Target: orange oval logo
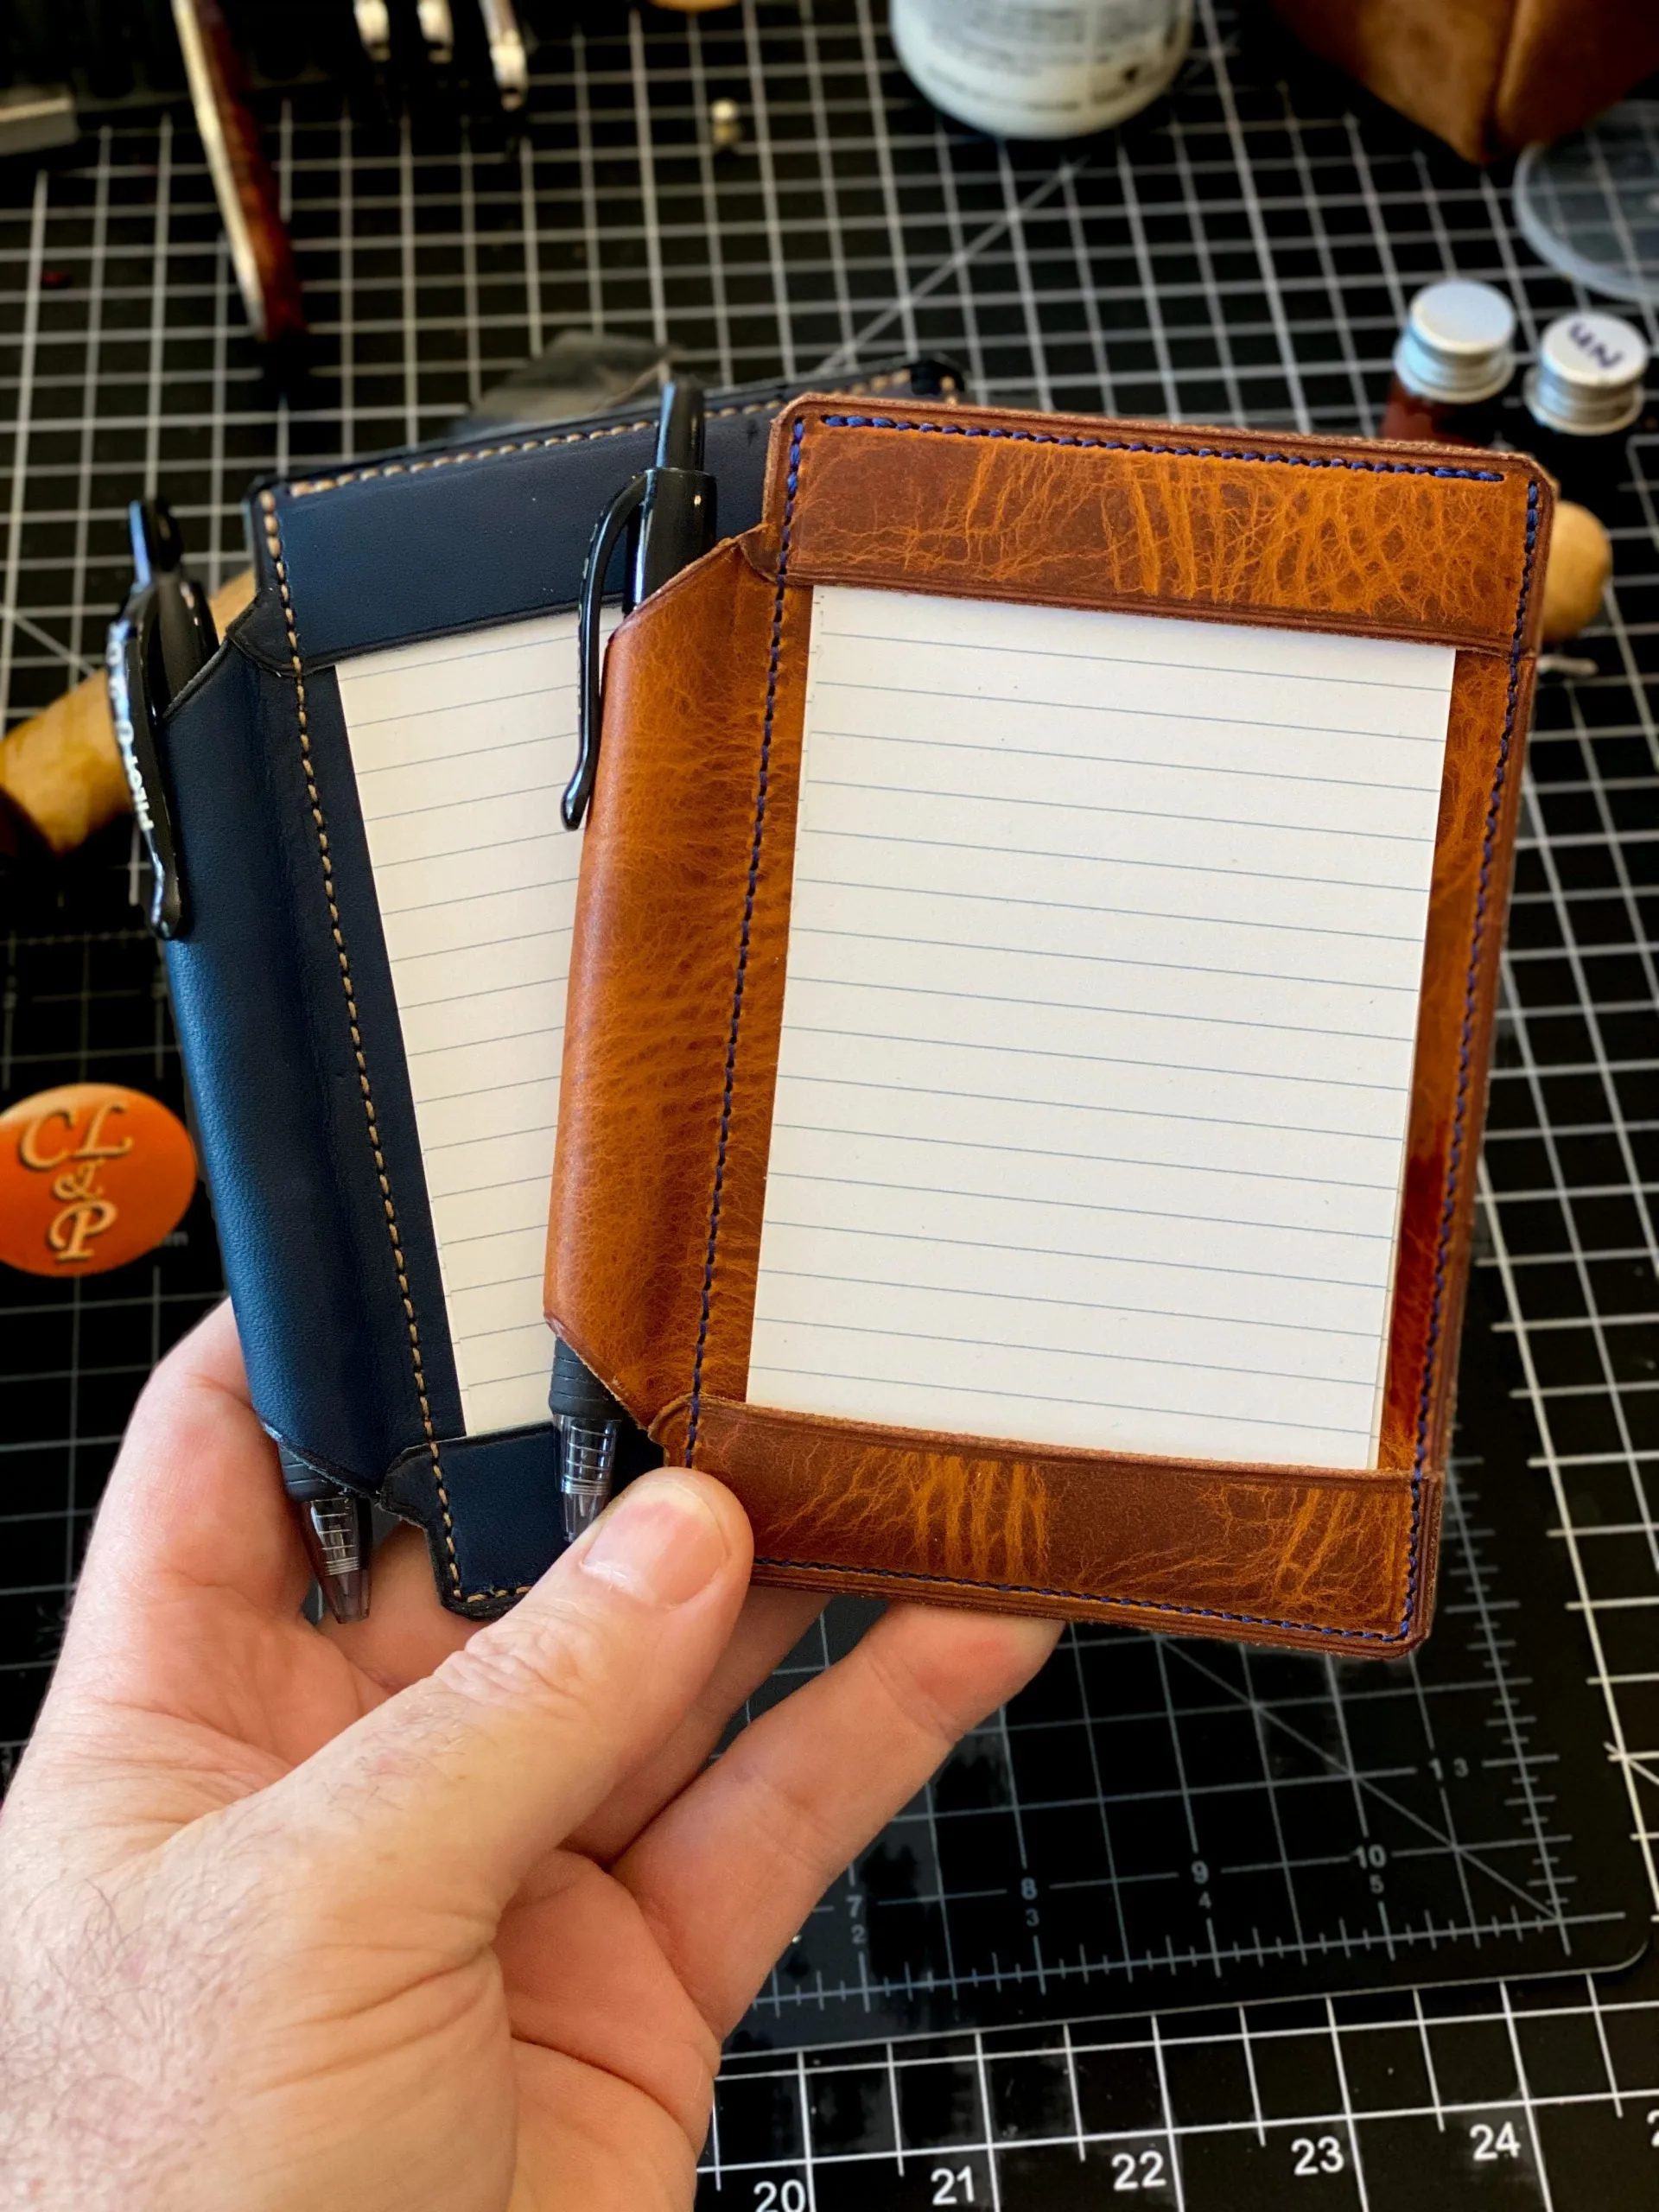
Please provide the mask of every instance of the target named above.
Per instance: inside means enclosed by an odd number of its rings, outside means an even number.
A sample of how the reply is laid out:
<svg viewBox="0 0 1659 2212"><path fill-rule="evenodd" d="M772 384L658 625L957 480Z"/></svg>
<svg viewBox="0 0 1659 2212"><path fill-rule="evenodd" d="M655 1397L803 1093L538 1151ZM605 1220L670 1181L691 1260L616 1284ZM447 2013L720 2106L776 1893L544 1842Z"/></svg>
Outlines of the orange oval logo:
<svg viewBox="0 0 1659 2212"><path fill-rule="evenodd" d="M188 1134L176 1116L152 1096L117 1085L82 1083L47 1090L19 1102L0 1114L0 1262L34 1274L65 1279L112 1270L151 1250L175 1228L191 1203L199 1172Z"/></svg>

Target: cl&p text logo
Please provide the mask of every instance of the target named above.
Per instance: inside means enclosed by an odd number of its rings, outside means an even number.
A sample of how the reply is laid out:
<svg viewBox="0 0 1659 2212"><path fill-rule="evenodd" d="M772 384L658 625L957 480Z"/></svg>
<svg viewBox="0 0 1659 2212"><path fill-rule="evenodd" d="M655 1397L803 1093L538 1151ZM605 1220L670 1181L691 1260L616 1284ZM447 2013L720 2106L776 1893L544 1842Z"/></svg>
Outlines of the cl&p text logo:
<svg viewBox="0 0 1659 2212"><path fill-rule="evenodd" d="M109 1084L80 1084L53 1089L19 1102L0 1115L0 1262L35 1274L62 1279L109 1271L151 1250L174 1229L190 1204L197 1179L196 1160L186 1129L166 1107L145 1094Z"/></svg>

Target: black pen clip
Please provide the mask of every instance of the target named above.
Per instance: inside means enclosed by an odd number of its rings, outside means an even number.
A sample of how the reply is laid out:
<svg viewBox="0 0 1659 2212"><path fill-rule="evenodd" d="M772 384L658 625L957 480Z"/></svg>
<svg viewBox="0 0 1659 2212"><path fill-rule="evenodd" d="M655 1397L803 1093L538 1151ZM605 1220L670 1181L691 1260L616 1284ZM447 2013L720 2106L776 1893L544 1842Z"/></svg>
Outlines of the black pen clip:
<svg viewBox="0 0 1659 2212"><path fill-rule="evenodd" d="M562 798L562 818L568 831L581 828L591 799L597 771L602 706L603 642L601 632L601 613L607 574L618 543L637 521L646 495L649 478L641 473L622 488L602 513L594 529L583 572L579 605L579 738L576 766Z"/></svg>
<svg viewBox="0 0 1659 2212"><path fill-rule="evenodd" d="M156 935L166 940L182 935L186 921L184 893L174 825L157 743L158 720L175 690L210 658L217 643L212 614L199 588L182 573L182 543L175 521L164 500L132 501L129 512L135 569L134 588L107 633L106 671L113 725L138 824L151 864L152 883L148 920Z"/></svg>
<svg viewBox="0 0 1659 2212"><path fill-rule="evenodd" d="M705 403L702 387L696 378L681 373L662 389L654 464L623 487L601 515L591 541L582 583L579 624L579 746L576 768L563 797L562 815L566 830L580 829L592 797L597 771L602 705L601 609L607 571L622 535L629 535L621 607L625 615L715 544L717 526L717 488L704 467Z"/></svg>

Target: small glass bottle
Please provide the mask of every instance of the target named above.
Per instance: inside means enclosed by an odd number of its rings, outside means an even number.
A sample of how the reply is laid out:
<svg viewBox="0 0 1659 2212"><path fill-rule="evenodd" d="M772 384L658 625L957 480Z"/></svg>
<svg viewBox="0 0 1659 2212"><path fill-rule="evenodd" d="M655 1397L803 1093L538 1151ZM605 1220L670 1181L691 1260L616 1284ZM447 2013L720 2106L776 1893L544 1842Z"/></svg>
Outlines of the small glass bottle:
<svg viewBox="0 0 1659 2212"><path fill-rule="evenodd" d="M1522 433L1537 459L1558 480L1565 496L1604 514L1626 469L1626 433L1642 414L1649 352L1642 334L1620 317L1585 310L1560 318L1547 328L1540 342L1537 363L1524 378L1523 395L1529 420Z"/></svg>
<svg viewBox="0 0 1659 2212"><path fill-rule="evenodd" d="M1416 442L1440 441L1487 446L1497 432L1498 403L1514 375L1516 315L1509 299L1493 287L1470 280L1449 280L1428 287L1415 295L1393 358L1394 372L1381 433L1387 439Z"/></svg>

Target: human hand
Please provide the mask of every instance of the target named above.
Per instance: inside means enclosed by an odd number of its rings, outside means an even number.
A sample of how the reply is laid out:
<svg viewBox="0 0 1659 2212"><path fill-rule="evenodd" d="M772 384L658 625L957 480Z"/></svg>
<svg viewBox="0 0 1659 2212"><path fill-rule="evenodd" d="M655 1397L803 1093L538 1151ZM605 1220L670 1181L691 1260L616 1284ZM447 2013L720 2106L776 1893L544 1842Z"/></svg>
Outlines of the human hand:
<svg viewBox="0 0 1659 2212"><path fill-rule="evenodd" d="M1028 1679L1054 1640L1044 1624L909 1605L892 1607L849 1656L755 1722L713 1766L704 1764L728 1716L806 1630L817 1602L788 1592L747 1591L751 1539L736 1500L709 1478L676 1471L639 1480L505 1620L475 1630L439 1609L420 1541L404 1530L378 1554L372 1618L319 1632L299 1613L308 1576L270 1446L250 1410L232 1316L223 1306L166 1359L140 1400L99 1514L56 1678L0 1821L0 2203L67 2212L645 2212L690 2204L721 2042L834 1874L925 1779L958 1735Z"/></svg>

